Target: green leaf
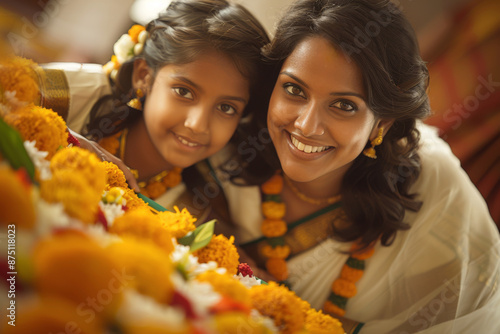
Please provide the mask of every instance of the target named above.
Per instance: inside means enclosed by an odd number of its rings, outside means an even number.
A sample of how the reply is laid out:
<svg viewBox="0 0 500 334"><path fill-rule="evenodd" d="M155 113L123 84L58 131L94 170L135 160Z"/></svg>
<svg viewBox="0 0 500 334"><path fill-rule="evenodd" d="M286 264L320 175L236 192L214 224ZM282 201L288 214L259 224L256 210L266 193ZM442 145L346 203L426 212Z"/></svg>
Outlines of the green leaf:
<svg viewBox="0 0 500 334"><path fill-rule="evenodd" d="M33 182L35 173L35 167L28 154L24 146L24 141L18 131L17 131L6 123L1 117L0 119L0 151L2 155L10 164L15 169L24 168Z"/></svg>
<svg viewBox="0 0 500 334"><path fill-rule="evenodd" d="M178 242L182 244L190 247L190 251L193 252L206 246L210 241L214 233L214 227L216 219L215 219L198 226L195 230L189 234L182 238L178 239Z"/></svg>

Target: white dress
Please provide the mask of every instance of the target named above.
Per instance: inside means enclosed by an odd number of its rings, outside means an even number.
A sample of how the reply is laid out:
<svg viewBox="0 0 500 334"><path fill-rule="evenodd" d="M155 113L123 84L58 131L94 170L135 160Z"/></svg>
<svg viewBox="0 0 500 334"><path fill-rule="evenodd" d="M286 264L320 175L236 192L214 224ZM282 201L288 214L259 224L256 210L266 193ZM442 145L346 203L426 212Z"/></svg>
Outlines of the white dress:
<svg viewBox="0 0 500 334"><path fill-rule="evenodd" d="M389 333L500 333L500 243L499 232L490 215L484 200L461 167L459 161L452 153L448 145L438 137L433 128L421 124L422 146L419 152L422 162L421 175L411 190L418 193L423 205L419 212L406 212L405 221L411 225L410 230L398 232L393 244L388 247L377 245L373 256L366 260L365 275L356 283L358 294L348 300L345 317L364 323L360 333L384 334ZM339 275L348 255L338 253L339 249L348 250L348 245L328 239L314 247L288 260L289 280L293 289L300 297L310 302L313 307L320 309L330 294L332 283ZM237 187L224 180L223 185L230 204L230 216L240 228L242 243L261 237L260 226L263 218L260 208L260 195L258 187Z"/></svg>

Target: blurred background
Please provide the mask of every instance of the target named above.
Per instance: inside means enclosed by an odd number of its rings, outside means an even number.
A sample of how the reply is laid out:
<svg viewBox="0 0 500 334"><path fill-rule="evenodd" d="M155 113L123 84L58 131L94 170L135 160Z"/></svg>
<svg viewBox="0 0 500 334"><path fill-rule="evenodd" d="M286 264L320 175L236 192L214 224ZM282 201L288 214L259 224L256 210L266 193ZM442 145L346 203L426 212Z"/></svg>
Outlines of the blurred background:
<svg viewBox="0 0 500 334"><path fill-rule="evenodd" d="M495 221L500 227L500 0L394 0L405 13L415 29L420 43L422 56L427 61L431 77L429 93L434 114L427 122L439 128L441 137L448 142L472 180L486 200ZM18 54L42 63L58 61L105 63L111 58L113 43L135 23L145 24L168 6L168 0L0 0L0 50L13 49ZM291 0L235 0L248 8L263 24L272 37L275 23Z"/></svg>

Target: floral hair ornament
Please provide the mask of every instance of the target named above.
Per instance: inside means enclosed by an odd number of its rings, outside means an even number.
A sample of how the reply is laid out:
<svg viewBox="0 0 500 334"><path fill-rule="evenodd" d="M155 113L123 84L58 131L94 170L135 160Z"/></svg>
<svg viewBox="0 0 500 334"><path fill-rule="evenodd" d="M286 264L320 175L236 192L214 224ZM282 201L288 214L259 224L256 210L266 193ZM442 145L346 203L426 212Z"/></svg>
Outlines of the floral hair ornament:
<svg viewBox="0 0 500 334"><path fill-rule="evenodd" d="M114 45L113 49L114 53L112 56L110 61L103 66L104 70L111 79L115 81L119 69L123 63L141 54L144 48L144 45L149 35L144 26L136 24L129 29L127 34L123 34Z"/></svg>

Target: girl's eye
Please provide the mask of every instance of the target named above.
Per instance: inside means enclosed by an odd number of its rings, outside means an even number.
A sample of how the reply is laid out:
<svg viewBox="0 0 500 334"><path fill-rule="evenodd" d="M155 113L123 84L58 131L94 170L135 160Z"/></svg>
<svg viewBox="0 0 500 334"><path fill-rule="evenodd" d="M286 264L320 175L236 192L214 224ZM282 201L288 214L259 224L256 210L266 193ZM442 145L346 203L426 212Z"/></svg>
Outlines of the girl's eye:
<svg viewBox="0 0 500 334"><path fill-rule="evenodd" d="M345 100L339 100L332 104L332 106L341 110L348 112L353 112L357 111L357 106L353 103L351 101Z"/></svg>
<svg viewBox="0 0 500 334"><path fill-rule="evenodd" d="M299 96L305 98L305 95L301 88L295 84L291 83L286 83L284 86L285 91L289 94L293 96Z"/></svg>
<svg viewBox="0 0 500 334"><path fill-rule="evenodd" d="M187 89L182 87L174 87L173 90L176 94L184 98L191 99L193 99L193 95L190 90Z"/></svg>
<svg viewBox="0 0 500 334"><path fill-rule="evenodd" d="M232 115L236 114L237 111L236 110L234 107L228 104L220 104L217 109L224 113L225 114L230 115Z"/></svg>

